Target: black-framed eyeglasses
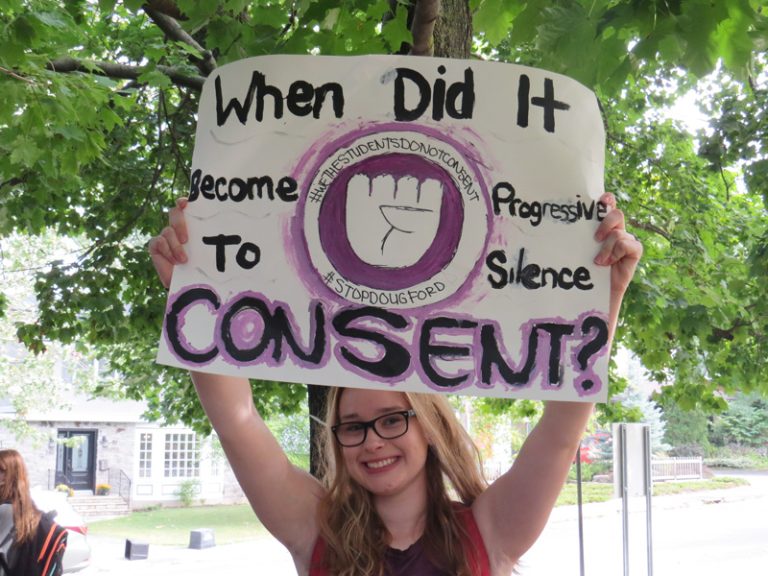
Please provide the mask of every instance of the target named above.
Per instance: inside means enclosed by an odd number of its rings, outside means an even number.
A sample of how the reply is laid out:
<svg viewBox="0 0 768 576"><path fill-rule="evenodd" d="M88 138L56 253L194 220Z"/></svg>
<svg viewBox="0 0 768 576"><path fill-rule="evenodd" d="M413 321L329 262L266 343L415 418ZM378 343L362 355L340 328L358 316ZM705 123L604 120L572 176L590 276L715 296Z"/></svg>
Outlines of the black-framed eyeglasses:
<svg viewBox="0 0 768 576"><path fill-rule="evenodd" d="M344 447L355 447L364 443L369 429L373 429L380 438L389 440L400 437L407 433L409 426L409 418L417 416L413 409L385 414L369 421L364 422L356 421L341 423L330 427L337 442Z"/></svg>

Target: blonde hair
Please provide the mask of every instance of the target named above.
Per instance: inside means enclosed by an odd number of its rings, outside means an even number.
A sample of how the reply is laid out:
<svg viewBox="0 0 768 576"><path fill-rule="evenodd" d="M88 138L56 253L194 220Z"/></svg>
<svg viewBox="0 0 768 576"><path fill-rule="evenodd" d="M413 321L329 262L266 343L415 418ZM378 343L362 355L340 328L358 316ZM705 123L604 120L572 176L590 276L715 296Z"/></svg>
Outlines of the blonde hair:
<svg viewBox="0 0 768 576"><path fill-rule="evenodd" d="M478 450L458 420L445 397L437 394L404 393L430 445L425 466L427 475L427 515L422 540L425 551L432 562L447 572L461 576L472 576L472 567L477 560L463 524L458 518L446 484L446 479L461 503L469 507L487 487ZM387 530L374 508L372 495L353 480L345 467L341 448L334 440L330 427L339 421L339 404L343 389L333 388L328 393L326 408L326 427L320 439L322 454L321 476L328 490L320 504L318 517L321 536L326 544L324 567L335 576L385 576L384 556L390 539Z"/></svg>
<svg viewBox="0 0 768 576"><path fill-rule="evenodd" d="M4 480L0 487L0 502L12 503L15 532L15 540L17 544L24 542L33 537L38 526L41 514L31 499L27 471L23 458L18 451L12 449L0 450L0 468L4 473Z"/></svg>

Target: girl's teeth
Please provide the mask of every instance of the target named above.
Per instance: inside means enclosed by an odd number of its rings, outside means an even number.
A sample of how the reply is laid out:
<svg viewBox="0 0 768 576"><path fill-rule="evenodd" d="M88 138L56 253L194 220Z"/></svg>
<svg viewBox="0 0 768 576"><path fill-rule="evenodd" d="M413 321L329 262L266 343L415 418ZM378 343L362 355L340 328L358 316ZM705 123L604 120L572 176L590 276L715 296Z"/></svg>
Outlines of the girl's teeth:
<svg viewBox="0 0 768 576"><path fill-rule="evenodd" d="M388 459L375 462L370 462L366 465L370 468L381 468L390 464L394 462L396 458L390 458Z"/></svg>

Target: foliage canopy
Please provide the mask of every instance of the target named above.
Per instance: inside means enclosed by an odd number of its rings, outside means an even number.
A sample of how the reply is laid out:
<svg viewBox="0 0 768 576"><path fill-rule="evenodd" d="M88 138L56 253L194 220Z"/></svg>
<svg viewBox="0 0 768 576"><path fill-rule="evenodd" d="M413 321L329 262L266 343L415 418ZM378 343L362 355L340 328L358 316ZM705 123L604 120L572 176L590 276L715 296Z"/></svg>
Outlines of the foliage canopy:
<svg viewBox="0 0 768 576"><path fill-rule="evenodd" d="M36 278L39 319L18 325L18 338L33 351L43 350L50 341L91 343L125 377L121 388L127 397L148 399L153 416L203 425L202 413L186 376L152 363L165 297L145 254L144 242L164 226L164 208L186 192L200 85L216 66L248 56L279 53L348 55L399 51L412 40L410 3L384 0L218 0L209 2L118 0L0 0L0 238L15 232L37 235L47 230L84 239L85 247L74 262L54 261ZM642 359L658 381L675 382L664 393L683 406L723 407L716 390L768 393L768 229L766 207L768 200L768 73L766 63L768 20L760 0L456 0L445 3L434 37L448 29L471 38L475 56L540 66L571 75L596 91L604 109L608 141L607 189L617 192L633 232L645 242L646 256L627 297L619 339ZM661 111L705 76L710 78L702 102L709 119L708 129L694 137ZM254 381L257 403L264 412L293 410L305 393L303 387ZM412 25L423 33L417 16Z"/></svg>

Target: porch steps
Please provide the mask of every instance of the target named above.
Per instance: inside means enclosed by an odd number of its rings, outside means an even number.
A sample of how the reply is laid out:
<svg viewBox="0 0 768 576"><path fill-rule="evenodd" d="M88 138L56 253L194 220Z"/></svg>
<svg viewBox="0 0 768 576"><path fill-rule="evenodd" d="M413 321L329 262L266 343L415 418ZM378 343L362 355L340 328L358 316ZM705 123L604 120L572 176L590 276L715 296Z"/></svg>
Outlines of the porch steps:
<svg viewBox="0 0 768 576"><path fill-rule="evenodd" d="M67 499L70 504L83 518L90 519L100 517L122 516L131 513L128 504L122 497L116 495L111 495L101 496L77 494Z"/></svg>

